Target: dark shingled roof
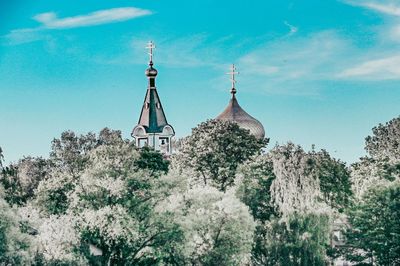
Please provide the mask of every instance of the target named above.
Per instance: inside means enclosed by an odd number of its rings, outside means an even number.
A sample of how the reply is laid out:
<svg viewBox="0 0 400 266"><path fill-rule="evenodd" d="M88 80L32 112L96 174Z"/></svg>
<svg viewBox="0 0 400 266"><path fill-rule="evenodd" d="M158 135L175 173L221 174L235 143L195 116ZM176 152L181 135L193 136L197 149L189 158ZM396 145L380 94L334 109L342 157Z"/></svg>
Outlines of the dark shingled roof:
<svg viewBox="0 0 400 266"><path fill-rule="evenodd" d="M168 125L166 117L162 107L161 102L156 89L155 84L155 78L157 74L157 70L152 67L152 61L150 67L146 70L146 74L149 79L149 86L147 90L139 120L138 124L145 128L147 133L162 133L164 126Z"/></svg>
<svg viewBox="0 0 400 266"><path fill-rule="evenodd" d="M252 134L258 138L261 139L265 137L265 133L263 125L256 119L243 110L240 106L235 96L236 90L233 90L232 97L228 105L224 111L216 118L217 120L230 121L235 122L241 127L249 130L251 134Z"/></svg>

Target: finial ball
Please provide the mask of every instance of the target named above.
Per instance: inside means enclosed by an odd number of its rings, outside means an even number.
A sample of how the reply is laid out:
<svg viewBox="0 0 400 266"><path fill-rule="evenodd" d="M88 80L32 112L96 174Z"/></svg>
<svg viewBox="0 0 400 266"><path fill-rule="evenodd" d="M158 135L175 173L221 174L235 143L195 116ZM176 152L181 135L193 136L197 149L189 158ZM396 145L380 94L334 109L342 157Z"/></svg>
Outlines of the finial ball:
<svg viewBox="0 0 400 266"><path fill-rule="evenodd" d="M154 68L151 66L150 67L146 69L145 74L148 77L156 77L158 73L158 71Z"/></svg>

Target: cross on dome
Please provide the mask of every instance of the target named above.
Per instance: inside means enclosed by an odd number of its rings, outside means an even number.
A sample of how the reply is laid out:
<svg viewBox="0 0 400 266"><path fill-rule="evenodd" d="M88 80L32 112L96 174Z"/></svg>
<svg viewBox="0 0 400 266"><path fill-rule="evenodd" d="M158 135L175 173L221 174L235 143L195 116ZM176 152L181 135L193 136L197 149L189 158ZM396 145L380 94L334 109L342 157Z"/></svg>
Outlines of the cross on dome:
<svg viewBox="0 0 400 266"><path fill-rule="evenodd" d="M237 70L234 64L232 64L230 71L231 69L231 71L225 74L227 74L231 76L231 78L230 79L232 84L231 93L234 95L236 93L235 84L237 82L235 78L235 74L236 75L240 73L235 70Z"/></svg>
<svg viewBox="0 0 400 266"><path fill-rule="evenodd" d="M153 49L157 48L156 47L154 43L152 42L154 41L149 41L146 47L146 49L149 49L149 54L148 52L150 59L150 63L152 63L153 59Z"/></svg>

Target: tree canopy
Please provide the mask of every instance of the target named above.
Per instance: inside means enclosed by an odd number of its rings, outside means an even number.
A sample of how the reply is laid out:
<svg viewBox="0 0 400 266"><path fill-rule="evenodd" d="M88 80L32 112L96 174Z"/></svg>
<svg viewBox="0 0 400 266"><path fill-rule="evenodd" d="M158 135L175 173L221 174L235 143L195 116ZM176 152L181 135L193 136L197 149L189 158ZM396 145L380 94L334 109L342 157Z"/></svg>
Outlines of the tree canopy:
<svg viewBox="0 0 400 266"><path fill-rule="evenodd" d="M400 263L399 224L400 196L399 117L378 126L366 140L367 155L349 167L342 161L333 157L325 150L307 150L290 142L265 150L268 139L259 140L235 123L209 120L194 128L191 135L177 142L178 152L169 158L148 147L140 149L131 141L123 139L120 131L105 128L98 134L91 133L80 135L68 130L53 140L49 158L25 157L6 166L0 148L0 265L259 265L329 265L338 256L359 265L395 265ZM333 236L339 220L346 236L342 245L335 245Z"/></svg>
<svg viewBox="0 0 400 266"><path fill-rule="evenodd" d="M362 202L353 206L348 213L348 218L350 225L345 233L349 244L345 250L346 257L358 265L372 264L385 265L400 265L400 184L397 183L387 187L378 187L373 189L365 194Z"/></svg>
<svg viewBox="0 0 400 266"><path fill-rule="evenodd" d="M261 150L268 143L268 139L258 140L255 136L251 135L249 131L241 128L235 123L227 121L213 120L208 120L194 128L191 135L184 139L181 145L180 152L178 159L183 166L193 168L200 179L205 185L209 183L222 191L226 191L228 187L233 185L238 166L256 154L261 152Z"/></svg>

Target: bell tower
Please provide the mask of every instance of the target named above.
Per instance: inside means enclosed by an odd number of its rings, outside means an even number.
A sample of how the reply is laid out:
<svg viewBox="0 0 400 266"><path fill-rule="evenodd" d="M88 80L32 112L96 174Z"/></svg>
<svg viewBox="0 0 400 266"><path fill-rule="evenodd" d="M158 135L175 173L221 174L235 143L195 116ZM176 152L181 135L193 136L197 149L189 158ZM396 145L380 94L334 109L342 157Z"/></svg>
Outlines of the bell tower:
<svg viewBox="0 0 400 266"><path fill-rule="evenodd" d="M153 66L153 54L155 47L154 42L149 42L146 48L149 49L149 67L146 69L145 74L148 79L148 85L139 120L137 125L133 129L131 134L135 141L137 147L141 148L145 146L149 146L166 155L170 155L172 152L171 140L175 133L173 127L168 124L155 84L155 80L158 73L156 69Z"/></svg>

